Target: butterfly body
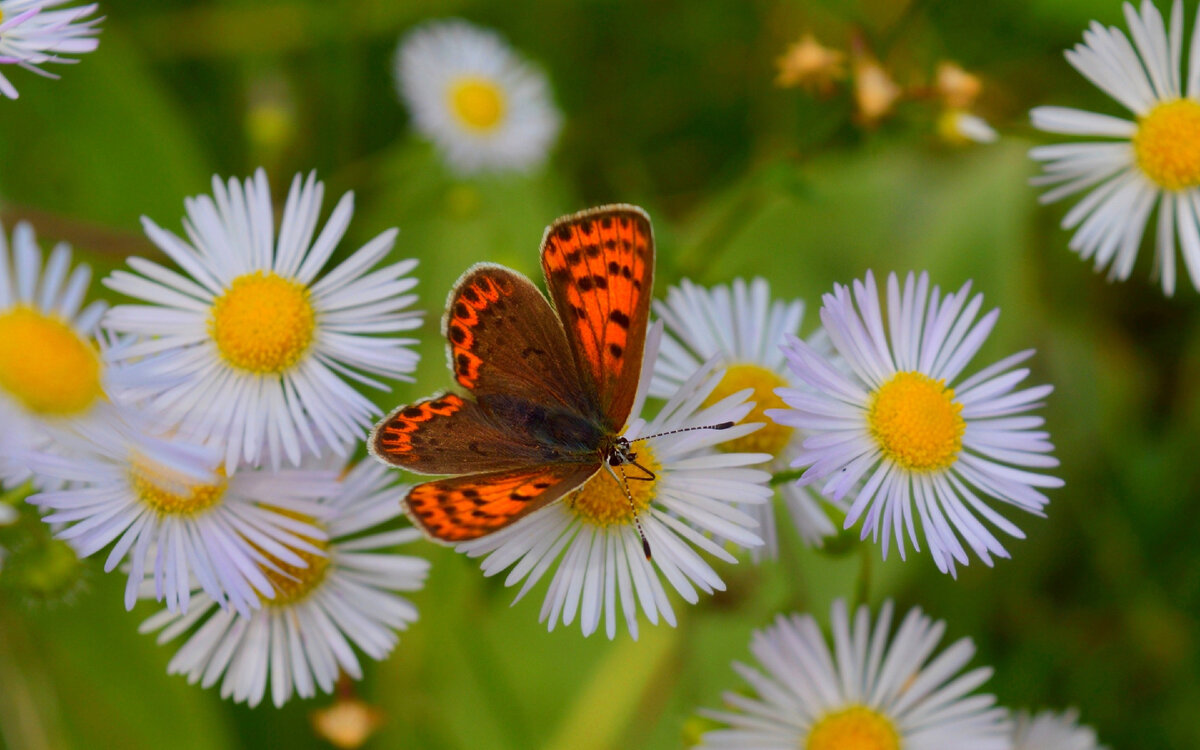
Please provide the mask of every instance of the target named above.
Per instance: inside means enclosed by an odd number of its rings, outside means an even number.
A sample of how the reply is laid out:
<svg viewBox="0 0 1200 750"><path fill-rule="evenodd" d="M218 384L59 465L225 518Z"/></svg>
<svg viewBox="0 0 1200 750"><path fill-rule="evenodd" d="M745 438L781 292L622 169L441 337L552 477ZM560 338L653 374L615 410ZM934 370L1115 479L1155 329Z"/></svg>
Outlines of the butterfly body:
<svg viewBox="0 0 1200 750"><path fill-rule="evenodd" d="M502 266L481 263L468 270L451 290L443 323L450 368L470 398L447 392L395 410L373 429L368 449L380 460L421 474L452 475L414 486L404 501L407 513L429 536L448 543L476 538L497 530L571 493L607 465L617 467L636 458L620 434L630 414L638 387L653 278L654 249L649 217L638 207L614 204L560 218L545 231L540 254L551 301L525 276Z"/></svg>

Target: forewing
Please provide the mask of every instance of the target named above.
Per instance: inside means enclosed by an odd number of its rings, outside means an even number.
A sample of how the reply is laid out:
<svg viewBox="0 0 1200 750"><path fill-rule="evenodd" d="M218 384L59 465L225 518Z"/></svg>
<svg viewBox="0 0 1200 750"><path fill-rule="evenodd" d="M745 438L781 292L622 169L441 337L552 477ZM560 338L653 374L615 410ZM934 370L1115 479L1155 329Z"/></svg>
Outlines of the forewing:
<svg viewBox="0 0 1200 750"><path fill-rule="evenodd" d="M409 517L431 537L448 542L458 542L477 538L496 531L557 500L589 479L601 467L598 460L591 463L553 464L450 478L416 485L404 500Z"/></svg>
<svg viewBox="0 0 1200 750"><path fill-rule="evenodd" d="M590 404L583 382L571 356L562 325L547 300L530 280L511 269L491 264L480 264L469 269L457 283L448 300L443 329L449 343L451 366L457 382L480 397L495 395L585 414Z"/></svg>
<svg viewBox="0 0 1200 750"><path fill-rule="evenodd" d="M482 410L478 404L454 394L440 394L395 410L376 425L368 443L370 452L382 461L417 473L432 474L461 474L526 467L546 460L546 447L541 445L525 431L509 424L499 424Z"/></svg>
<svg viewBox="0 0 1200 750"><path fill-rule="evenodd" d="M548 228L542 242L541 258L551 297L566 330L567 340L580 370L590 379L589 392L612 429L620 431L628 418L637 390L652 292L654 260L654 244L649 217L642 209L627 204L600 207L560 219Z"/></svg>

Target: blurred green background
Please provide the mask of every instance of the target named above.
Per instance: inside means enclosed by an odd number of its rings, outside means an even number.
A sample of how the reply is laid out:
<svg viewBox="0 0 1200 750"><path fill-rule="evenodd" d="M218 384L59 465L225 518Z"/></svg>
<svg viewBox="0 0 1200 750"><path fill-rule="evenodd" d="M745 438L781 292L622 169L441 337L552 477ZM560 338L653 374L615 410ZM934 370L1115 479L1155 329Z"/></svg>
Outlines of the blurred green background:
<svg viewBox="0 0 1200 750"><path fill-rule="evenodd" d="M428 316L418 379L377 398L386 407L449 385L436 323L449 285L473 261L498 261L533 273L541 230L555 216L601 202L635 202L651 211L660 245L658 292L685 275L705 284L767 274L775 292L808 300L807 334L822 293L865 273L927 269L945 289L971 279L1003 316L976 366L1032 345L1034 380L1056 385L1045 411L1067 486L1053 493L1046 520L1009 513L1028 534L994 570L974 561L956 580L940 575L924 554L872 566L871 601L892 597L948 621L948 639L971 636L996 674L986 687L1010 707L1075 707L1112 748L1200 748L1197 618L1200 606L1199 514L1200 304L1187 283L1168 301L1151 281L1148 243L1131 281L1113 286L1067 251L1062 206L1038 207L1025 151L1041 139L1026 124L1029 106L1054 103L1120 113L1061 58L1092 18L1123 25L1116 0L805 0L454 2L231 0L224 2L106 0L100 48L50 82L16 70L20 100L0 103L0 213L6 226L30 218L43 241L68 240L102 275L130 253L154 253L139 230L139 215L177 230L185 196L208 192L211 174L244 176L264 164L279 198L294 172L317 169L332 198L349 189L358 196L346 251L393 225L401 229L396 253L421 258L419 291ZM368 748L674 748L703 730L696 706L718 706L721 690L742 688L728 662L748 658L748 635L781 611L809 610L826 623L830 601L853 593L861 558L807 551L789 534L779 562L719 567L729 591L691 608L675 599L679 628L643 626L640 641L581 637L576 626L548 633L536 620L544 585L515 607L499 580L483 579L475 562L424 542L412 549L434 561L428 586L414 597L422 615L387 662L370 665L358 693L387 717ZM190 748L327 747L310 729L308 714L330 697L250 710L164 673L171 653L135 628L155 607L123 611L120 580L89 561L77 582L69 561L42 558L33 568L50 590L67 580L67 596L0 590L0 741L14 748ZM417 22L448 15L494 27L548 72L566 123L547 168L521 177L451 178L430 147L413 137L393 86L391 63L398 36ZM938 141L929 104L909 101L875 130L855 126L845 93L825 99L773 86L775 58L806 30L833 47L860 37L902 84L927 83L938 60L952 59L984 78L977 110L1002 132L995 145L952 148ZM26 524L5 530L0 543L34 548L39 529Z"/></svg>

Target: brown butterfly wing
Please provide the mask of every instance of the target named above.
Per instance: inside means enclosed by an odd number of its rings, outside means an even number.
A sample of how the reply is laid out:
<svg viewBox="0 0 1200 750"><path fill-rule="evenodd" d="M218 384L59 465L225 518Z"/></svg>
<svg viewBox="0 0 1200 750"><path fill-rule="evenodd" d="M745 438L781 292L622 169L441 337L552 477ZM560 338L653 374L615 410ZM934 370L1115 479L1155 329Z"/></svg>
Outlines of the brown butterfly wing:
<svg viewBox="0 0 1200 750"><path fill-rule="evenodd" d="M369 439L369 449L379 460L423 474L456 474L503 470L555 462L593 462L604 435L594 401L576 368L560 322L547 300L525 276L501 266L481 264L464 273L449 297L443 327L448 340L449 356L457 382L474 393L475 400L445 393L397 409L377 424Z"/></svg>
<svg viewBox="0 0 1200 750"><path fill-rule="evenodd" d="M590 381L586 386L612 431L623 429L637 393L653 284L654 244L649 216L641 209L630 205L613 205L592 209L560 219L547 229L542 244L541 259L551 297L565 329L568 342L579 370Z"/></svg>
<svg viewBox="0 0 1200 750"><path fill-rule="evenodd" d="M476 264L461 277L448 299L442 330L448 339L450 363L457 382L479 397L499 395L585 413L589 404L580 375L572 360L563 327L547 300L528 278L508 268L491 264Z"/></svg>
<svg viewBox="0 0 1200 750"><path fill-rule="evenodd" d="M423 474L459 474L526 467L547 461L547 451L531 435L508 424L501 424L486 414L477 403L452 393L434 395L414 404L397 408L375 427L368 443L370 453L383 462Z"/></svg>
<svg viewBox="0 0 1200 750"><path fill-rule="evenodd" d="M598 459L590 464L551 464L504 471L475 474L420 484L411 490L404 501L409 515L429 536L448 542L459 542L480 537L498 530L557 500L589 479L601 467Z"/></svg>

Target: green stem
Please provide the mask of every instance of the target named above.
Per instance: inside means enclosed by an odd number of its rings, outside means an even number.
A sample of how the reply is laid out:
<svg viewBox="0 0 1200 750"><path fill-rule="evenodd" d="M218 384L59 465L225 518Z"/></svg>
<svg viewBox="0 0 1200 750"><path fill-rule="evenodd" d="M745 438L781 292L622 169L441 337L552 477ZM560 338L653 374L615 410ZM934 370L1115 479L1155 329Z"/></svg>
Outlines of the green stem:
<svg viewBox="0 0 1200 750"><path fill-rule="evenodd" d="M799 479L804 473L806 469L786 469L773 474L768 484L773 487Z"/></svg>

